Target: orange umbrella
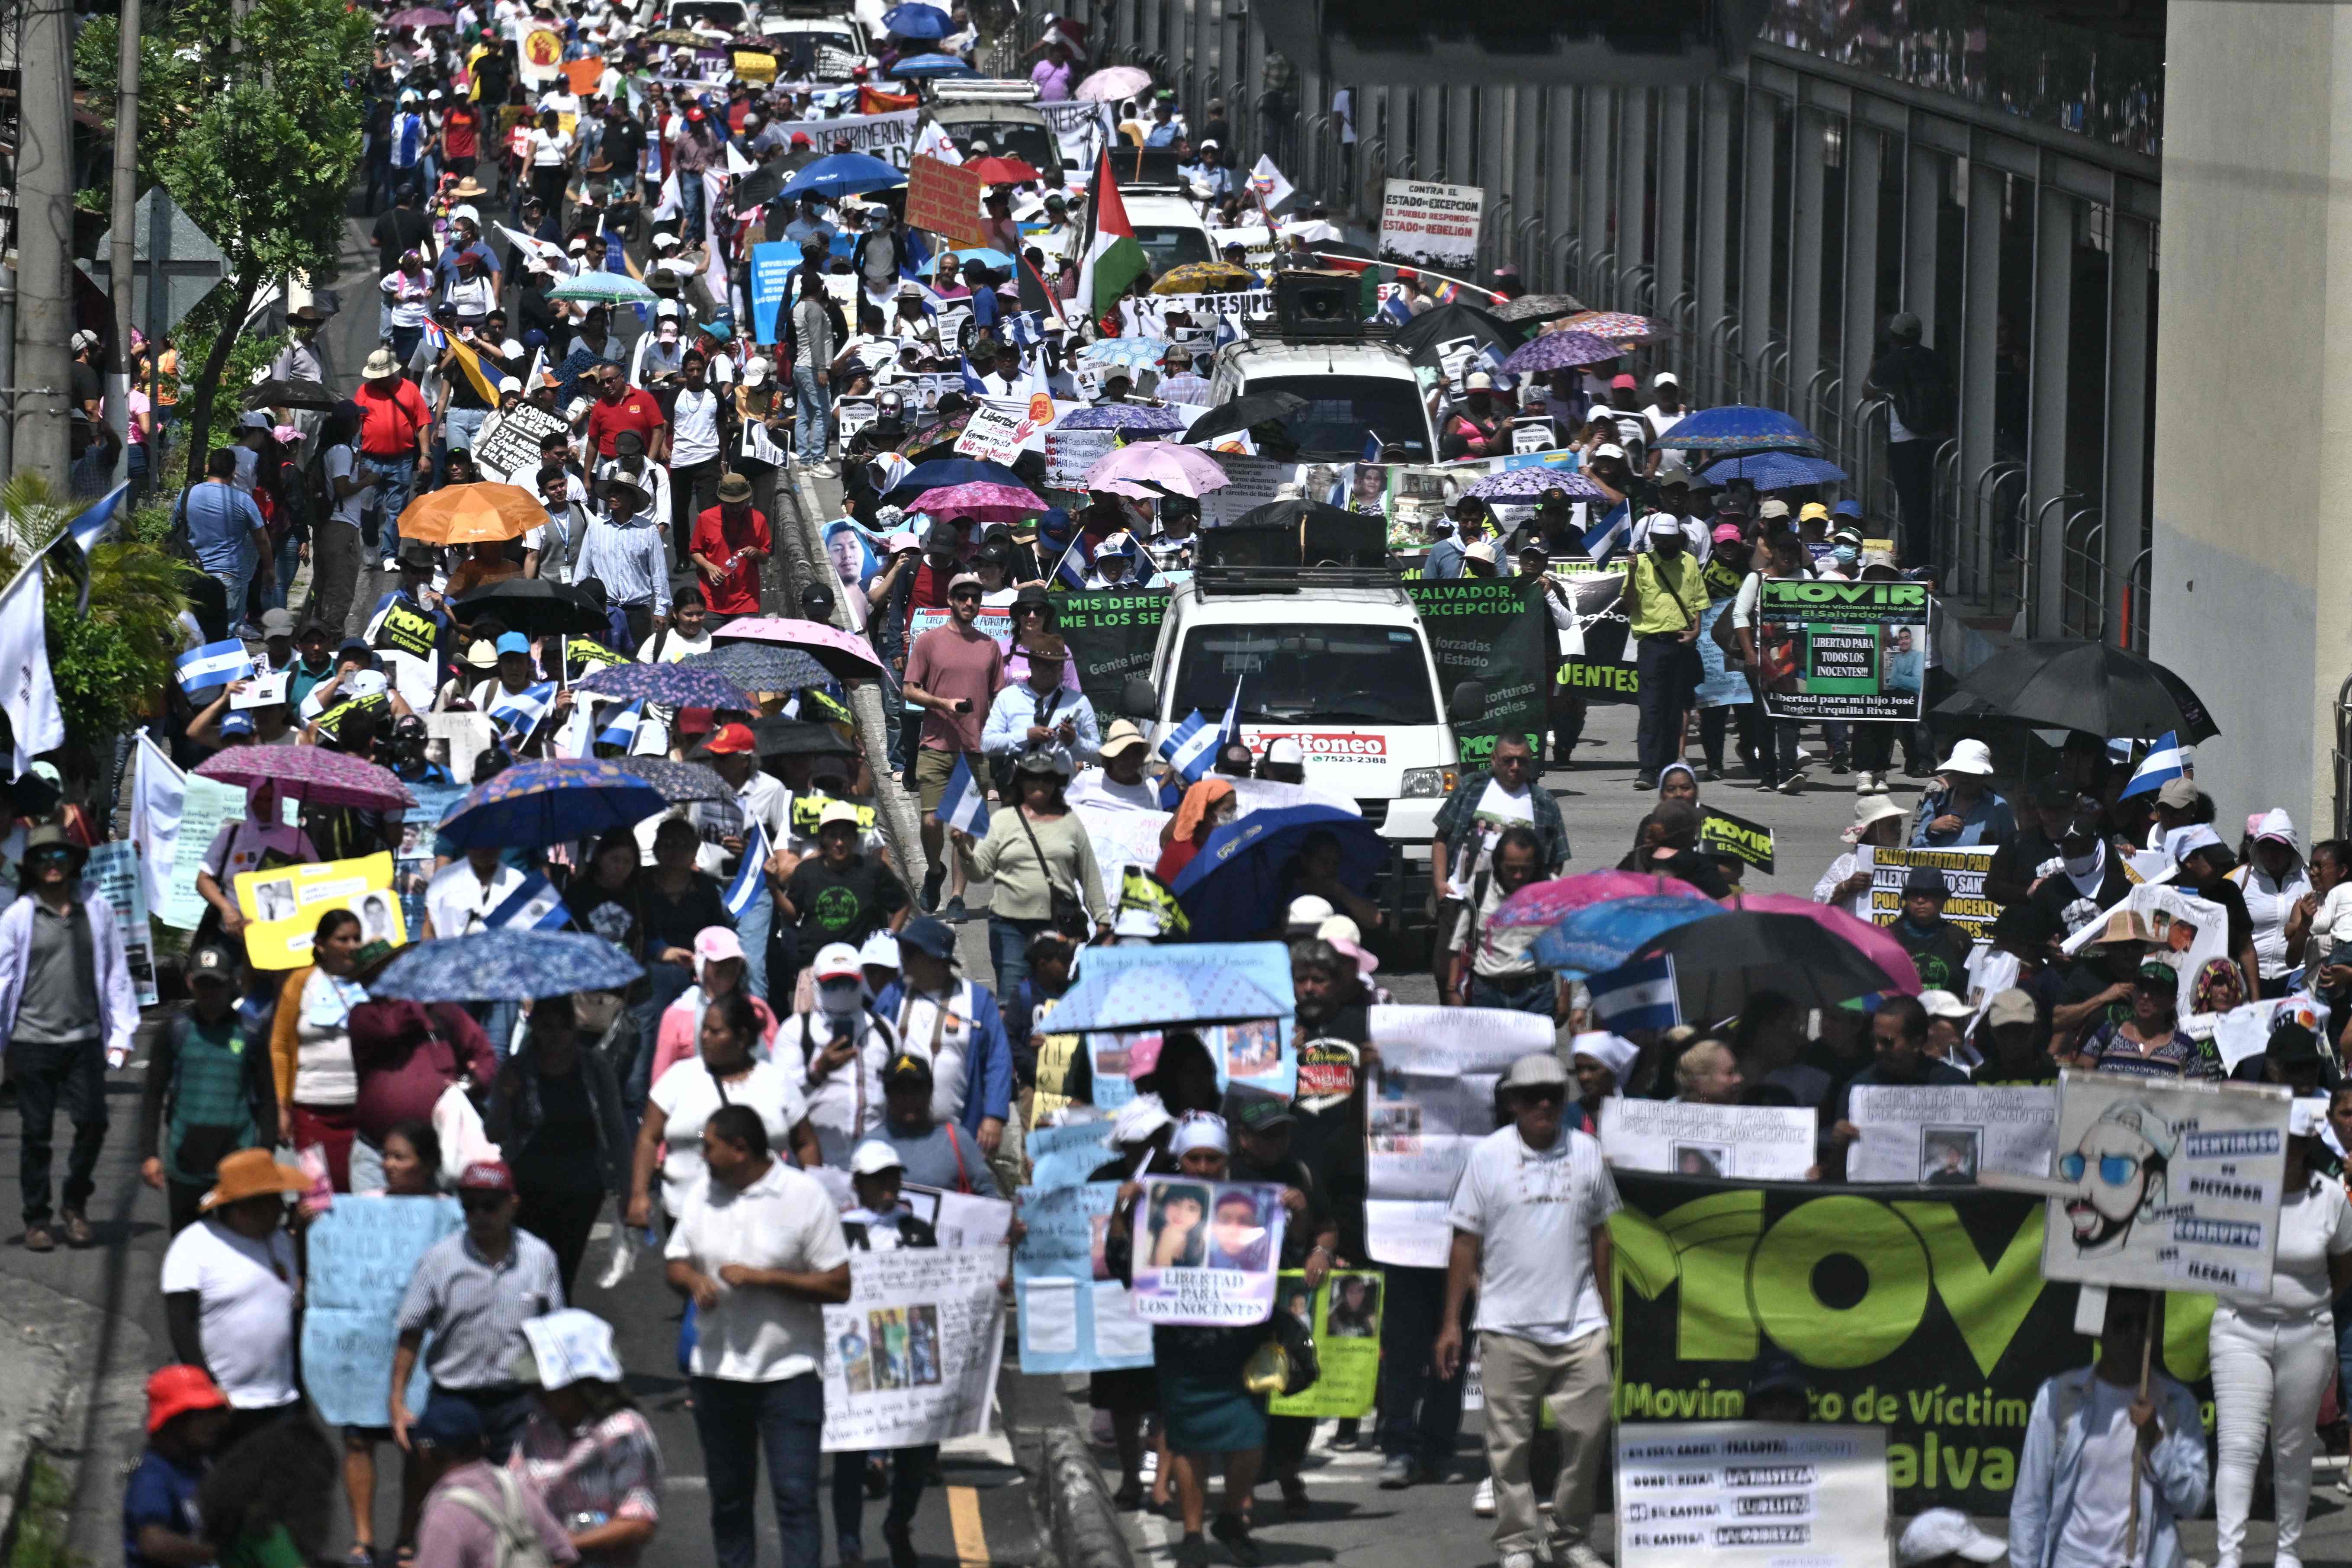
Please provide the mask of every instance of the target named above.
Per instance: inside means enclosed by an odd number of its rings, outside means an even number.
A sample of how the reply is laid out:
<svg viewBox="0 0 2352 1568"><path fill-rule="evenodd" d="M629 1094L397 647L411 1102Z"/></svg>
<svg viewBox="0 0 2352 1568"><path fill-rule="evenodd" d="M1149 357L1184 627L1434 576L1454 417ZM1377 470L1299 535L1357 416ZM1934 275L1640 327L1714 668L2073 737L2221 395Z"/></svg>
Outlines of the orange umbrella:
<svg viewBox="0 0 2352 1568"><path fill-rule="evenodd" d="M399 531L403 538L446 545L510 540L546 523L549 516L538 498L530 491L512 485L487 482L450 485L413 500L399 517Z"/></svg>

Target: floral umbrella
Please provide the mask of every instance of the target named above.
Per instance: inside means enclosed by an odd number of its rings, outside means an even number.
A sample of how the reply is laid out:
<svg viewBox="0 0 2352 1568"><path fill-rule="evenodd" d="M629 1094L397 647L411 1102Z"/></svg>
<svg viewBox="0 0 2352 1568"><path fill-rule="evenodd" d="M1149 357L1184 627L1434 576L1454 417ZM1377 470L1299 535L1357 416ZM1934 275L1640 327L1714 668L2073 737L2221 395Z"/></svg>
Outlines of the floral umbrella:
<svg viewBox="0 0 2352 1568"><path fill-rule="evenodd" d="M443 842L455 850L481 846L539 847L575 838L593 838L613 828L633 828L646 817L665 810L668 804L654 786L611 762L593 759L558 759L517 763L475 789L438 825Z"/></svg>
<svg viewBox="0 0 2352 1568"><path fill-rule="evenodd" d="M754 705L743 689L716 671L694 668L681 662L672 661L656 664L629 663L604 667L581 680L577 687L581 692L599 697L648 700L671 706L751 710Z"/></svg>
<svg viewBox="0 0 2352 1568"><path fill-rule="evenodd" d="M1164 360L1170 346L1164 340L1123 336L1096 341L1082 347L1077 353L1078 363L1092 367L1117 365L1130 368L1157 366Z"/></svg>
<svg viewBox="0 0 2352 1568"><path fill-rule="evenodd" d="M1610 363L1621 357L1624 351L1614 343L1580 332L1558 332L1542 334L1514 351L1503 363L1504 372L1515 374Z"/></svg>
<svg viewBox="0 0 2352 1568"><path fill-rule="evenodd" d="M940 517L971 516L982 521L1012 521L1040 513L1050 504L1025 488L974 481L928 490L917 498L911 509Z"/></svg>
<svg viewBox="0 0 2352 1568"><path fill-rule="evenodd" d="M652 756L633 756L613 759L620 767L651 784L672 805L700 801L732 801L734 794L715 771L706 765Z"/></svg>
<svg viewBox="0 0 2352 1568"><path fill-rule="evenodd" d="M425 1003L527 1000L593 991L622 991L645 974L643 966L608 939L590 933L523 930L508 928L421 942L404 950L367 986L370 997Z"/></svg>
<svg viewBox="0 0 2352 1568"><path fill-rule="evenodd" d="M401 810L417 804L414 795L390 771L355 755L312 746L260 747L241 745L219 752L194 770L199 777L247 789L265 783L276 785L281 795L321 805L350 806L365 810Z"/></svg>
<svg viewBox="0 0 2352 1568"><path fill-rule="evenodd" d="M1171 434L1184 428L1183 417L1166 406L1119 403L1081 408L1056 423L1059 429L1117 429L1137 434Z"/></svg>
<svg viewBox="0 0 2352 1568"><path fill-rule="evenodd" d="M678 661L683 667L704 673L715 673L749 692L783 692L824 686L831 678L818 661L798 649L751 642L738 642Z"/></svg>
<svg viewBox="0 0 2352 1568"><path fill-rule="evenodd" d="M1559 323L1559 330L1578 332L1625 346L1660 341L1672 336L1672 329L1663 322L1633 313L1591 310L1570 315Z"/></svg>
<svg viewBox="0 0 2352 1568"><path fill-rule="evenodd" d="M1559 465L1534 465L1486 476L1467 488L1463 494L1487 500L1533 500L1552 489L1559 489L1570 499L1600 499L1605 494L1599 486L1580 473Z"/></svg>

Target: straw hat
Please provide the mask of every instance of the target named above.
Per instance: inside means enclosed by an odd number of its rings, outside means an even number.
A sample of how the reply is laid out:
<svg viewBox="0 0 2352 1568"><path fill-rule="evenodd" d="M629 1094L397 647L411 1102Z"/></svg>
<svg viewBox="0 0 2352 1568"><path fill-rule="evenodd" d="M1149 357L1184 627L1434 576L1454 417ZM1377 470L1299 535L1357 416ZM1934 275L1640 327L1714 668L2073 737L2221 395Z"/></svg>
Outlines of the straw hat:
<svg viewBox="0 0 2352 1568"><path fill-rule="evenodd" d="M201 1197L199 1212L211 1212L218 1207L254 1197L302 1193L310 1187L310 1180L300 1169L278 1163L268 1149L253 1148L239 1150L221 1159L216 1170L214 1186Z"/></svg>

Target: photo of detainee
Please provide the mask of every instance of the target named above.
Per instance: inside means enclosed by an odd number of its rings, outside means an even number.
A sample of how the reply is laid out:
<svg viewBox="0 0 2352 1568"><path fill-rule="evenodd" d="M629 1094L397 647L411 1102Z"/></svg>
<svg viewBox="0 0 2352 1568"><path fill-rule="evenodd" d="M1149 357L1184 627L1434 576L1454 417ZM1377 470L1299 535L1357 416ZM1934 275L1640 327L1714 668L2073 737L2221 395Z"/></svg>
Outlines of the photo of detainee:
<svg viewBox="0 0 2352 1568"><path fill-rule="evenodd" d="M1385 1100L1373 1104L1369 1112L1369 1132L1371 1148L1376 1152L1392 1153L1412 1153L1418 1151L1422 1128L1422 1108L1416 1101Z"/></svg>
<svg viewBox="0 0 2352 1568"><path fill-rule="evenodd" d="M908 1357L908 1333L904 1308L870 1310L867 1315L875 1390L884 1392L901 1390L909 1385Z"/></svg>
<svg viewBox="0 0 2352 1568"><path fill-rule="evenodd" d="M1234 1187L1221 1191L1215 1202L1209 1242L1207 1267L1253 1272L1264 1271L1273 1267L1269 1229L1261 1220L1258 1196L1245 1188Z"/></svg>
<svg viewBox="0 0 2352 1568"><path fill-rule="evenodd" d="M297 905L292 879L287 878L255 884L253 889L257 917L261 923L268 923L291 919L296 913Z"/></svg>
<svg viewBox="0 0 2352 1568"><path fill-rule="evenodd" d="M1207 1248L1206 1231L1213 1189L1203 1183L1171 1183L1160 1186L1150 1205L1147 1219L1144 1255L1152 1272L1171 1268L1206 1267Z"/></svg>
<svg viewBox="0 0 2352 1568"><path fill-rule="evenodd" d="M1327 1314L1326 1332L1328 1337L1342 1338L1378 1339L1380 1331L1381 1279L1379 1275L1368 1273L1334 1274L1329 1283L1332 1293Z"/></svg>
<svg viewBox="0 0 2352 1568"><path fill-rule="evenodd" d="M1927 1184L1970 1184L1976 1181L1979 1157L1981 1131L1974 1128L1923 1127L1919 1180Z"/></svg>
<svg viewBox="0 0 2352 1568"><path fill-rule="evenodd" d="M908 1363L910 1385L917 1387L938 1385L941 1380L940 1331L937 1308L929 1304L905 1308L908 1329Z"/></svg>
<svg viewBox="0 0 2352 1568"><path fill-rule="evenodd" d="M1732 1152L1729 1145L1677 1142L1672 1145L1674 1172L1678 1174L1710 1177L1720 1177L1731 1173Z"/></svg>

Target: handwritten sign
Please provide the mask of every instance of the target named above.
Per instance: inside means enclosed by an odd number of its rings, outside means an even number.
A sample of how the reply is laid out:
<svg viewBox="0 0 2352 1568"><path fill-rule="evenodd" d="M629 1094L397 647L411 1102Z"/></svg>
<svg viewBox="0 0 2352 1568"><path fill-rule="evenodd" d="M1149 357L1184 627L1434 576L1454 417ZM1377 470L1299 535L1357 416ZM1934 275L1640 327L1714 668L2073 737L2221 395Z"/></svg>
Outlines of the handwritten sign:
<svg viewBox="0 0 2352 1568"><path fill-rule="evenodd" d="M990 240L981 212L985 182L976 171L926 155L916 155L909 160L906 217L908 225L942 237L964 247L985 247Z"/></svg>
<svg viewBox="0 0 2352 1568"><path fill-rule="evenodd" d="M1367 1247L1375 1261L1403 1267L1444 1268L1452 1246L1446 1207L1472 1145L1494 1129L1494 1090L1496 1080L1519 1056L1551 1049L1555 1036L1549 1017L1498 1009L1377 1005L1369 1011L1370 1043L1380 1050L1380 1069L1367 1098Z"/></svg>
<svg viewBox="0 0 2352 1568"><path fill-rule="evenodd" d="M331 1426L382 1426L387 1423L396 1311L419 1260L432 1245L460 1228L462 1215L454 1197L340 1196L308 1228L308 1269L301 1350L305 1380L323 1418ZM405 1398L411 1410L421 1409L429 1386L421 1360Z"/></svg>
<svg viewBox="0 0 2352 1568"><path fill-rule="evenodd" d="M1604 1156L1612 1165L1630 1170L1764 1180L1802 1180L1816 1162L1817 1111L1811 1107L1734 1106L1622 1099L1606 1101L1601 1116L1601 1140Z"/></svg>
<svg viewBox="0 0 2352 1568"><path fill-rule="evenodd" d="M156 915L164 924L185 931L196 930L207 907L194 887L203 857L221 827L244 817L247 795L244 788L187 774L176 833L170 844L150 843L149 850L170 858L169 896Z"/></svg>
<svg viewBox="0 0 2352 1568"><path fill-rule="evenodd" d="M476 467L485 480L513 484L537 491L536 477L542 464L542 442L547 436L567 433L568 426L561 416L527 402L501 413L494 429L473 447ZM411 647L406 650L423 655L431 653L429 646L423 648Z"/></svg>
<svg viewBox="0 0 2352 1568"><path fill-rule="evenodd" d="M1108 1370L1150 1365L1154 1358L1150 1326L1135 1314L1129 1286L1110 1277L1103 1258L1104 1238L1118 1184L1104 1182L1044 1190L1023 1188L1019 1206L1026 1229L1013 1261L1022 1368L1027 1373Z"/></svg>
<svg viewBox="0 0 2352 1568"><path fill-rule="evenodd" d="M852 1253L850 1301L824 1309L825 1336L823 1451L839 1453L931 1444L986 1430L1003 1346L1003 1307L997 1288L1007 1263L1003 1247Z"/></svg>

